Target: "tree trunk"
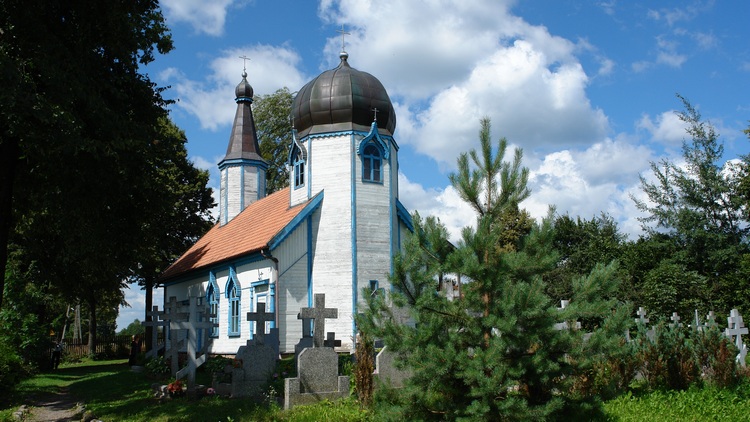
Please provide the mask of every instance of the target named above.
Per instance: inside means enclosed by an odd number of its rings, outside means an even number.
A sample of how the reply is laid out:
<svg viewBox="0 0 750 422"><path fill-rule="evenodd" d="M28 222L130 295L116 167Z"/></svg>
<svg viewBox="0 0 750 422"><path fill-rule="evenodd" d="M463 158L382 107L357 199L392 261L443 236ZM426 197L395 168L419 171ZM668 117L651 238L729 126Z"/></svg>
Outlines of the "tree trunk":
<svg viewBox="0 0 750 422"><path fill-rule="evenodd" d="M19 150L19 140L14 137L6 137L0 140L0 309L2 309L4 286L8 255L8 246L12 224L12 210L13 188L15 176L15 171L18 160Z"/></svg>
<svg viewBox="0 0 750 422"><path fill-rule="evenodd" d="M152 321L152 316L148 313L152 311L153 303L153 276L148 275L145 279L145 316L144 321L148 322ZM146 351L149 351L156 346L151 344L154 327L148 324L145 328L145 337L144 342Z"/></svg>
<svg viewBox="0 0 750 422"><path fill-rule="evenodd" d="M97 333L96 305L96 300L89 300L89 328L88 347L88 351L89 355L93 357L96 353Z"/></svg>

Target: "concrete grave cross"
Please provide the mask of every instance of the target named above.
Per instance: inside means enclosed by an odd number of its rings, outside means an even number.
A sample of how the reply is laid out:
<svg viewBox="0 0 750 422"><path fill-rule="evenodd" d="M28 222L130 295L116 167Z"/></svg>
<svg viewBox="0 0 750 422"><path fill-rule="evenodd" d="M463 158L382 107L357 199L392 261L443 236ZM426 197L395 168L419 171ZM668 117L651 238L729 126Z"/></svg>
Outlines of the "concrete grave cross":
<svg viewBox="0 0 750 422"><path fill-rule="evenodd" d="M153 310L146 313L146 315L151 317L151 321L144 321L141 325L153 327L152 331L151 340L151 349L146 353L146 357L156 357L157 354L160 347L157 347L158 335L158 326L167 327L170 323L164 319L166 314L164 311L158 311L158 306L153 306Z"/></svg>
<svg viewBox="0 0 750 422"><path fill-rule="evenodd" d="M314 294L314 301L315 305L314 308L302 308L298 317L302 319L314 319L313 344L314 347L324 347L325 319L332 319L337 318L338 310L337 308L325 308L325 294Z"/></svg>
<svg viewBox="0 0 750 422"><path fill-rule="evenodd" d="M339 340L335 339L335 332L328 332L326 336L326 340L324 342L324 346L333 348L334 347L340 347L341 345L341 340Z"/></svg>
<svg viewBox="0 0 750 422"><path fill-rule="evenodd" d="M639 318L635 319L636 323L646 324L650 321L649 320L646 316L646 312L644 308L643 307L639 307L637 314Z"/></svg>
<svg viewBox="0 0 750 422"><path fill-rule="evenodd" d="M741 335L748 335L748 328L744 326L744 322L742 317L739 313L737 309L732 309L728 318L728 326L725 332L726 336L730 338L730 340L734 337L735 341L734 342L739 351L737 358L737 361L745 368L745 360L747 353L747 349L743 341Z"/></svg>
<svg viewBox="0 0 750 422"><path fill-rule="evenodd" d="M258 344L264 344L264 337L266 333L266 321L274 321L274 314L270 313L266 313L265 308L265 303L257 303L256 312L247 312L247 320L256 322L256 329L254 335L254 339L256 339Z"/></svg>
<svg viewBox="0 0 750 422"><path fill-rule="evenodd" d="M205 330L208 332L217 325L210 320L207 308L202 306L203 309L199 309L199 299L192 295L189 299L189 312L187 321L170 321L170 330L188 330L187 343L187 366L179 370L174 376L179 380L187 375L188 385L188 394L193 396L195 384L195 375L196 369L204 363L207 357L206 353L199 357L196 356L197 353L198 335L199 330Z"/></svg>
<svg viewBox="0 0 750 422"><path fill-rule="evenodd" d="M677 312L673 312L673 315L669 318L673 321L672 324L669 324L673 327L679 327L683 325L680 323L679 322L681 318L679 316Z"/></svg>
<svg viewBox="0 0 750 422"><path fill-rule="evenodd" d="M705 326L709 328L717 326L716 319L716 317L714 311L711 311L707 314Z"/></svg>

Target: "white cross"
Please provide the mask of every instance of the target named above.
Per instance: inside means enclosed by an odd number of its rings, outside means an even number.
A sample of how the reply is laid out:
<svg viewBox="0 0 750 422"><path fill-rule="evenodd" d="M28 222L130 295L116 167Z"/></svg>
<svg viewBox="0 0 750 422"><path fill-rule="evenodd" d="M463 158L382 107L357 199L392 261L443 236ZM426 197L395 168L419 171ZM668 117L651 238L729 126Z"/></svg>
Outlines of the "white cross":
<svg viewBox="0 0 750 422"><path fill-rule="evenodd" d="M677 312L673 312L673 314L671 318L670 318L673 322L671 325L674 327L679 327L683 324L679 324L680 318Z"/></svg>
<svg viewBox="0 0 750 422"><path fill-rule="evenodd" d="M646 324L650 321L649 320L646 316L646 312L644 308L640 306L636 314L640 317L635 319L636 323Z"/></svg>
<svg viewBox="0 0 750 422"><path fill-rule="evenodd" d="M728 318L727 317L728 326L724 334L732 340L734 338L734 342L739 351L739 353L736 359L745 368L745 358L747 354L747 349L742 340L742 335L748 335L748 328L744 326L743 320L737 309L732 309Z"/></svg>

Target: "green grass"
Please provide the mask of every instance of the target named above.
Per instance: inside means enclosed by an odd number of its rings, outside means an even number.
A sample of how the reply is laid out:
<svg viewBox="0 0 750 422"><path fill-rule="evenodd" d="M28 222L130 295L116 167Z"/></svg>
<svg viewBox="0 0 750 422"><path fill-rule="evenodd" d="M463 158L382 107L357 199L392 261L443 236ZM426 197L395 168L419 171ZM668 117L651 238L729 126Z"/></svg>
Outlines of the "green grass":
<svg viewBox="0 0 750 422"><path fill-rule="evenodd" d="M156 381L150 379L144 374L130 371L125 360L113 361L90 361L62 366L57 371L40 374L21 383L12 396L0 398L0 421L12 421L12 413L23 401L24 397L37 396L67 387L74 397L85 402L88 409L97 417L105 421L276 421L375 421L395 416L378 415L371 411L361 410L353 398L332 403L325 401L316 405L299 407L289 411L282 411L276 406L256 404L248 400L213 397L192 401L182 398L159 403L153 396L150 385ZM730 421L747 420L750 407L750 382L734 389L696 388L686 391L659 391L637 395L627 394L604 404L605 419L612 422L647 421ZM198 382L205 382L205 375L199 372Z"/></svg>
<svg viewBox="0 0 750 422"><path fill-rule="evenodd" d="M208 397L193 401L181 398L159 402L153 397L151 385L157 381L148 378L145 374L132 372L124 360L112 361L88 361L76 364L63 365L56 371L40 374L22 382L12 396L0 399L0 421L11 421L13 412L23 403L25 397L41 395L58 391L66 386L77 400L85 401L87 410L92 411L95 416L105 421L237 421L306 421L315 420L338 421L368 421L371 416L350 399L334 403L323 402L313 406L299 407L285 412L277 407L254 403L249 400ZM207 376L199 371L198 382L207 382Z"/></svg>

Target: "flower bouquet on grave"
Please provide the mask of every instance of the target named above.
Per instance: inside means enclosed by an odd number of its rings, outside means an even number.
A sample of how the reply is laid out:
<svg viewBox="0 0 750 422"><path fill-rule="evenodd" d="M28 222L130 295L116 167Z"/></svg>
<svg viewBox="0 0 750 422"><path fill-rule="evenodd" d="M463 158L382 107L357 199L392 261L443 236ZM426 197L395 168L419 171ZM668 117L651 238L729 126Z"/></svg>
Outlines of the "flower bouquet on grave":
<svg viewBox="0 0 750 422"><path fill-rule="evenodd" d="M182 397L185 393L183 380L176 380L167 385L167 391L171 397Z"/></svg>

